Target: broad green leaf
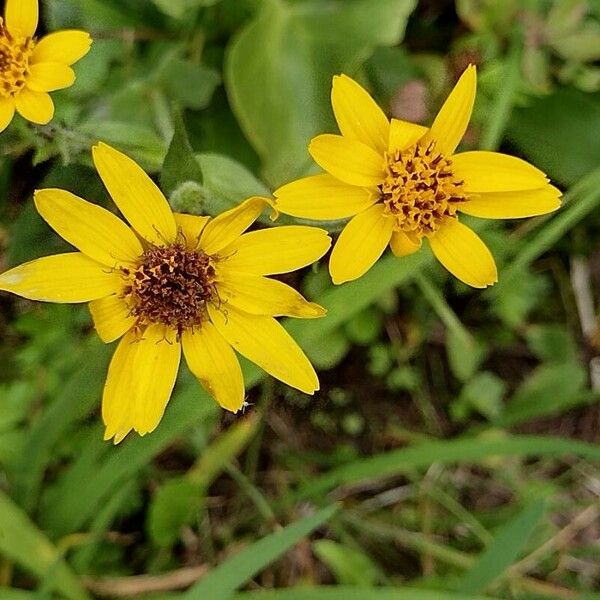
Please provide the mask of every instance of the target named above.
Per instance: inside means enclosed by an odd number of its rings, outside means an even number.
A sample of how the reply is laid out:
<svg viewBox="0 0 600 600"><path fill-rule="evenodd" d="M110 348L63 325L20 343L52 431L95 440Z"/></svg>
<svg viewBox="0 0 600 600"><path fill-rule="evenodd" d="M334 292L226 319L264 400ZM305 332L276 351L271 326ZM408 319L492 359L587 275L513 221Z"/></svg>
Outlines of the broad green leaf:
<svg viewBox="0 0 600 600"><path fill-rule="evenodd" d="M446 337L446 349L449 365L454 375L460 380L464 382L470 379L474 375L487 354L487 348L470 334L465 335L465 330L454 327L448 327Z"/></svg>
<svg viewBox="0 0 600 600"><path fill-rule="evenodd" d="M180 112L177 112L174 117L174 133L162 166L160 177L161 188L165 195L170 196L177 187L187 182L193 182L200 184L203 182L202 171L191 146L188 138L183 118ZM201 214L201 210L196 214Z"/></svg>
<svg viewBox="0 0 600 600"><path fill-rule="evenodd" d="M246 583L261 571L280 557L302 539L313 531L327 522L337 512L337 505L332 505L310 516L304 518L287 526L281 530L271 534L248 546L213 570L204 578L183 595L182 600L204 600L208 597L212 600L227 600L235 590Z"/></svg>
<svg viewBox="0 0 600 600"><path fill-rule="evenodd" d="M343 585L350 585L371 587L375 585L381 576L380 570L365 552L327 539L315 541L312 545L313 551L316 555L335 575L337 582Z"/></svg>
<svg viewBox="0 0 600 600"><path fill-rule="evenodd" d="M211 6L221 1L222 0L152 0L157 7L167 15L177 19L183 19L189 16L189 12L195 8L202 7Z"/></svg>
<svg viewBox="0 0 600 600"><path fill-rule="evenodd" d="M531 374L518 389L513 397L507 404L503 414L497 424L501 426L510 427L541 417L555 415L581 403L588 403L593 400L593 396L586 400L588 394L583 391L587 377L586 371L579 362L566 362L542 365Z"/></svg>
<svg viewBox="0 0 600 600"><path fill-rule="evenodd" d="M598 102L598 95L587 94L568 88L558 90L552 94L531 101L530 105L525 108L514 109L508 132L508 136L536 166L547 172L553 179L563 184L571 185L597 167L600 154L600 138L595 134L600 127L600 106Z"/></svg>
<svg viewBox="0 0 600 600"><path fill-rule="evenodd" d="M567 362L575 362L578 357L578 350L571 334L566 325L548 324L542 325L535 325L528 328L525 333L526 339L529 347L539 359L544 361Z"/></svg>
<svg viewBox="0 0 600 600"><path fill-rule="evenodd" d="M90 145L98 140L101 140L116 147L122 151L129 154L149 170L154 171L159 169L165 153L165 144L153 129L145 125L134 123L114 121L108 121L104 119L95 119L87 121L78 128L79 132L90 136Z"/></svg>
<svg viewBox="0 0 600 600"><path fill-rule="evenodd" d="M310 163L306 148L311 136L333 129L329 99L332 76L343 71L352 75L377 46L394 46L401 40L407 19L416 4L413 0L379 0L375 11L371 0L347 0L340 2L264 0L256 17L234 40L228 50L225 68L225 81L232 106L248 138L262 158L265 175L270 184L277 185L305 173Z"/></svg>
<svg viewBox="0 0 600 600"><path fill-rule="evenodd" d="M479 557L474 565L463 577L458 586L459 590L466 593L474 593L483 592L511 565L516 561L523 552L532 534L544 515L545 504L542 500L529 505L513 519L504 524L488 547Z"/></svg>
<svg viewBox="0 0 600 600"><path fill-rule="evenodd" d="M191 61L178 58L174 58L165 64L158 75L158 81L168 96L177 102L181 107L197 110L205 108L211 101L214 92L221 81L219 73L213 69Z"/></svg>
<svg viewBox="0 0 600 600"><path fill-rule="evenodd" d="M223 155L210 153L196 155L202 171L205 187L212 198L212 204L209 197L209 205L206 212L213 215L238 205L242 200L252 196L271 196L269 189L261 182L243 165L231 158Z"/></svg>
<svg viewBox="0 0 600 600"><path fill-rule="evenodd" d="M600 448L583 442L547 436L508 436L501 439L487 439L480 437L467 437L446 441L425 442L408 448L393 451L354 461L336 468L304 485L297 493L298 499L318 496L339 485L398 475L419 468L426 468L436 461L442 464L454 464L458 462L481 464L491 457L525 457L578 455L591 460L600 460Z"/></svg>
<svg viewBox="0 0 600 600"><path fill-rule="evenodd" d="M503 409L502 400L506 390L506 385L503 380L493 373L486 371L477 374L464 385L457 400L452 404L451 409L452 417L458 421L465 422L474 410L490 421L495 422L500 415Z"/></svg>
<svg viewBox="0 0 600 600"><path fill-rule="evenodd" d="M0 491L0 553L40 578L53 577L56 588L67 598L71 600L89 600L89 596L75 575L64 561L60 553L28 517L10 498Z"/></svg>

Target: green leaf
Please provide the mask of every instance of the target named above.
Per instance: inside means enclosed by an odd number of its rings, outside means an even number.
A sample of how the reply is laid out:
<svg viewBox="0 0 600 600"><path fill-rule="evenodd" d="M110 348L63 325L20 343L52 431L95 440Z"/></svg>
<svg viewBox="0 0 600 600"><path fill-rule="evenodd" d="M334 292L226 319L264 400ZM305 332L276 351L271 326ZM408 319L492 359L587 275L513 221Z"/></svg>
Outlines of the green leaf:
<svg viewBox="0 0 600 600"><path fill-rule="evenodd" d="M598 101L598 95L586 94L570 88L566 88L534 100L525 108L514 109L508 132L508 136L536 166L547 172L553 179L570 186L598 166L597 158L600 154L600 138L596 133L600 128L600 105Z"/></svg>
<svg viewBox="0 0 600 600"><path fill-rule="evenodd" d="M160 176L160 180L162 191L169 197L177 187L186 182L194 182L201 184L203 180L202 171L197 159L196 158L188 138L184 122L180 112L176 112L174 116L174 133L166 155L163 164Z"/></svg>
<svg viewBox="0 0 600 600"><path fill-rule="evenodd" d="M213 215L238 205L243 200L252 196L271 196L270 190L261 182L244 166L233 159L223 155L211 153L204 153L196 156L202 171L204 182L204 186L209 194L209 198L207 202L207 213Z"/></svg>
<svg viewBox="0 0 600 600"><path fill-rule="evenodd" d="M189 11L199 7L213 6L222 0L152 0L157 7L167 15L177 19L182 19L185 17L189 17Z"/></svg>
<svg viewBox="0 0 600 600"><path fill-rule="evenodd" d="M486 550L480 555L475 564L463 577L457 588L466 593L475 593L482 592L498 578L523 552L532 534L544 515L545 505L544 501L538 501L527 507L514 518L505 524L497 534Z"/></svg>
<svg viewBox="0 0 600 600"><path fill-rule="evenodd" d="M203 600L207 598L214 600L227 600L235 590L244 584L290 549L303 538L328 521L337 512L337 505L332 505L314 514L287 526L283 529L267 536L245 548L214 569L204 578L183 595L182 600Z"/></svg>
<svg viewBox="0 0 600 600"><path fill-rule="evenodd" d="M169 547L175 542L183 526L193 521L204 500L204 490L186 477L177 477L166 481L157 491L153 498L149 508L147 530L154 544L160 547Z"/></svg>
<svg viewBox="0 0 600 600"><path fill-rule="evenodd" d="M554 363L541 366L534 371L519 388L511 400L506 406L503 414L496 424L507 427L514 426L540 417L558 414L581 402L586 403L586 395L583 390L587 377L585 370L579 362L567 362L563 363ZM587 402L594 400L590 398Z"/></svg>
<svg viewBox="0 0 600 600"><path fill-rule="evenodd" d="M451 410L453 418L462 422L466 421L474 409L488 420L493 422L497 420L503 410L502 399L506 390L506 385L502 379L490 372L482 372L475 375L471 380L466 383L461 391L458 400L452 404Z"/></svg>
<svg viewBox="0 0 600 600"><path fill-rule="evenodd" d="M446 350L450 367L454 375L460 380L464 382L470 379L474 375L487 354L487 348L470 334L464 335L464 329L459 329L455 327L450 327L447 329L446 344Z"/></svg>
<svg viewBox="0 0 600 600"><path fill-rule="evenodd" d="M348 352L350 348L350 343L347 337L342 330L335 330L322 337L318 346L312 346L307 349L307 354L311 362L317 369L322 370L332 369L341 362Z"/></svg>
<svg viewBox="0 0 600 600"><path fill-rule="evenodd" d="M76 576L67 565L58 551L35 525L31 522L27 516L10 498L0 491L0 553L19 564L20 566L41 578L53 577L55 587L66 597L72 600L89 600L89 596L80 583Z"/></svg>
<svg viewBox="0 0 600 600"><path fill-rule="evenodd" d="M537 357L544 361L567 362L576 362L578 357L577 354L577 348L572 336L566 325L561 325L549 324L547 325L537 325L529 327L525 333L528 345Z"/></svg>
<svg viewBox="0 0 600 600"><path fill-rule="evenodd" d="M466 462L481 464L491 457L522 457L578 455L594 460L600 460L600 448L590 444L566 439L547 436L511 436L493 440L477 437L466 437L453 440L421 443L415 446L385 453L357 460L336 468L304 485L297 493L298 499L318 496L339 485L344 485L361 481L398 475L419 468L426 468L436 461L442 464L454 464L458 462Z"/></svg>
<svg viewBox="0 0 600 600"><path fill-rule="evenodd" d="M214 91L221 82L220 74L213 69L200 64L178 58L173 58L165 64L158 76L158 81L166 93L180 105L185 108L199 110L205 108L210 104Z"/></svg>
<svg viewBox="0 0 600 600"><path fill-rule="evenodd" d="M163 161L165 150L165 145L155 131L149 127L143 124L114 121L108 121L104 119L96 119L87 121L78 128L79 132L90 136L90 143L94 142L99 139L117 147L123 151L130 154L144 166L153 171L158 170Z"/></svg>
<svg viewBox="0 0 600 600"><path fill-rule="evenodd" d="M333 128L329 98L332 75L342 72L353 74L377 46L394 46L401 40L407 19L416 4L413 0L379 0L375 11L371 0L349 0L325 3L318 0L293 3L285 0L264 0L256 17L234 40L228 49L225 68L225 80L232 106L248 138L262 158L266 179L274 186L306 173L310 162L306 149L309 138Z"/></svg>
<svg viewBox="0 0 600 600"><path fill-rule="evenodd" d="M361 551L330 540L316 540L312 545L313 550L316 555L334 574L340 584L370 587L374 586L381 576L379 569L366 553Z"/></svg>

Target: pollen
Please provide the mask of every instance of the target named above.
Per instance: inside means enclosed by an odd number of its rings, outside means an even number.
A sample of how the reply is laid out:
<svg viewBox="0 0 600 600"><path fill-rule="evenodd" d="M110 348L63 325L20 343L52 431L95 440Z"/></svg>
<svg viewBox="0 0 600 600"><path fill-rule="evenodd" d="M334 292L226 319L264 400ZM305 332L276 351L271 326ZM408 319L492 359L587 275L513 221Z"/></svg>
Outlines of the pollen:
<svg viewBox="0 0 600 600"><path fill-rule="evenodd" d="M455 218L459 204L467 200L464 190L464 183L453 174L452 161L435 150L435 143L431 142L427 145L419 143L405 150L398 151L387 156L386 178L380 186L380 201L385 207L385 214L394 219L394 228L418 239L431 234L438 230L443 220L448 217Z"/></svg>
<svg viewBox="0 0 600 600"><path fill-rule="evenodd" d="M187 249L184 245L177 243L166 247L151 247L141 256L136 270L122 268L123 274L127 281L123 294L124 299L130 308L131 315L135 317L138 328L151 324L164 324L177 330L178 334L187 329L200 325L206 317L206 303L216 300L215 273L211 258L201 251Z"/></svg>
<svg viewBox="0 0 600 600"><path fill-rule="evenodd" d="M11 97L16 95L24 88L25 84L26 76L29 70L29 61L35 45L34 39L28 37L23 37L17 38L10 33L0 17L0 97Z"/></svg>

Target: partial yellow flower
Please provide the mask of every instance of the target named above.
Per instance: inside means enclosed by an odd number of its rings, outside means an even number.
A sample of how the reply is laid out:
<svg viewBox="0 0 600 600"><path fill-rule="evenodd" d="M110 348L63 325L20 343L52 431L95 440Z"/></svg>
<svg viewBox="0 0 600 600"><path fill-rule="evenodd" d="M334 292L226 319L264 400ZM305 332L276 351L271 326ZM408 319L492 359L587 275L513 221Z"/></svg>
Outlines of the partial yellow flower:
<svg viewBox="0 0 600 600"><path fill-rule="evenodd" d="M71 66L89 52L92 41L88 33L76 30L65 30L50 34L38 41L34 36L38 25L38 0L6 0L4 20L0 16L0 133L10 124L16 111L28 121L38 124L47 124L54 116L54 104L48 92L70 87L75 82L75 74Z"/></svg>
<svg viewBox="0 0 600 600"><path fill-rule="evenodd" d="M496 152L474 151L454 154L465 132L472 113L476 91L476 68L471 64L464 72L429 128L396 119L389 120L368 93L355 81L344 75L333 77L332 104L341 135L320 135L312 140L308 151L326 173L304 178L279 188L275 193L277 210L288 215L315 220L328 220L352 217L341 233L331 255L329 268L334 283L339 284L358 278L368 271L389 245L396 256L405 256L417 251L426 237L435 256L457 278L474 287L482 288L497 282L497 271L493 257L481 239L458 219L458 212L485 218L519 218L544 214L556 210L560 205L561 192L550 184L544 173L521 159Z"/></svg>
<svg viewBox="0 0 600 600"><path fill-rule="evenodd" d="M290 272L315 262L328 250L331 242L325 230L304 226L290 226L246 232L268 203L262 198L252 198L214 218L173 213L161 191L132 159L101 142L93 148L94 163L108 191L130 226L108 211L59 188L36 191L34 200L39 213L55 231L80 251L45 257L22 265L0 275L0 288L31 300L66 303L88 302L96 330L106 344L121 338L109 368L102 403L105 437L119 443L132 429L143 435L156 429L173 390L182 350L191 371L221 406L236 413L243 405L245 393L242 372L234 349L279 380L310 395L319 388L317 376L305 354L274 317L320 318L325 310L270 275Z"/></svg>

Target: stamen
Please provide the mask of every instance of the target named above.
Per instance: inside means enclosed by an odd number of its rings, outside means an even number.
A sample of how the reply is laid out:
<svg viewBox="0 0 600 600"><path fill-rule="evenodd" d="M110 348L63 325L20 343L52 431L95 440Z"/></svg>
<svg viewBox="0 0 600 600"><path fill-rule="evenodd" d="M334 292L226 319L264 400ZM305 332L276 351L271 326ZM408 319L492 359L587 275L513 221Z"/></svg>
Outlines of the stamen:
<svg viewBox="0 0 600 600"><path fill-rule="evenodd" d="M126 281L123 296L130 308L130 314L135 317L139 328L152 323L160 323L176 329L179 335L184 330L201 324L205 318L207 303L218 300L215 283L215 270L211 258L199 250L189 250L182 244L177 243L164 247L153 246L144 252L135 270L124 268L120 269Z"/></svg>
<svg viewBox="0 0 600 600"><path fill-rule="evenodd" d="M426 147L418 143L408 149L388 155L387 174L384 183L380 185L380 201L385 207L385 214L394 219L394 229L420 238L436 231L445 218L456 218L457 204L467 200L463 190L463 182L455 178L451 160L435 150L435 143L430 141Z"/></svg>
<svg viewBox="0 0 600 600"><path fill-rule="evenodd" d="M25 85L25 80L29 70L29 60L35 46L35 42L30 38L17 38L13 37L5 26L0 16L0 97L12 97L21 91Z"/></svg>

